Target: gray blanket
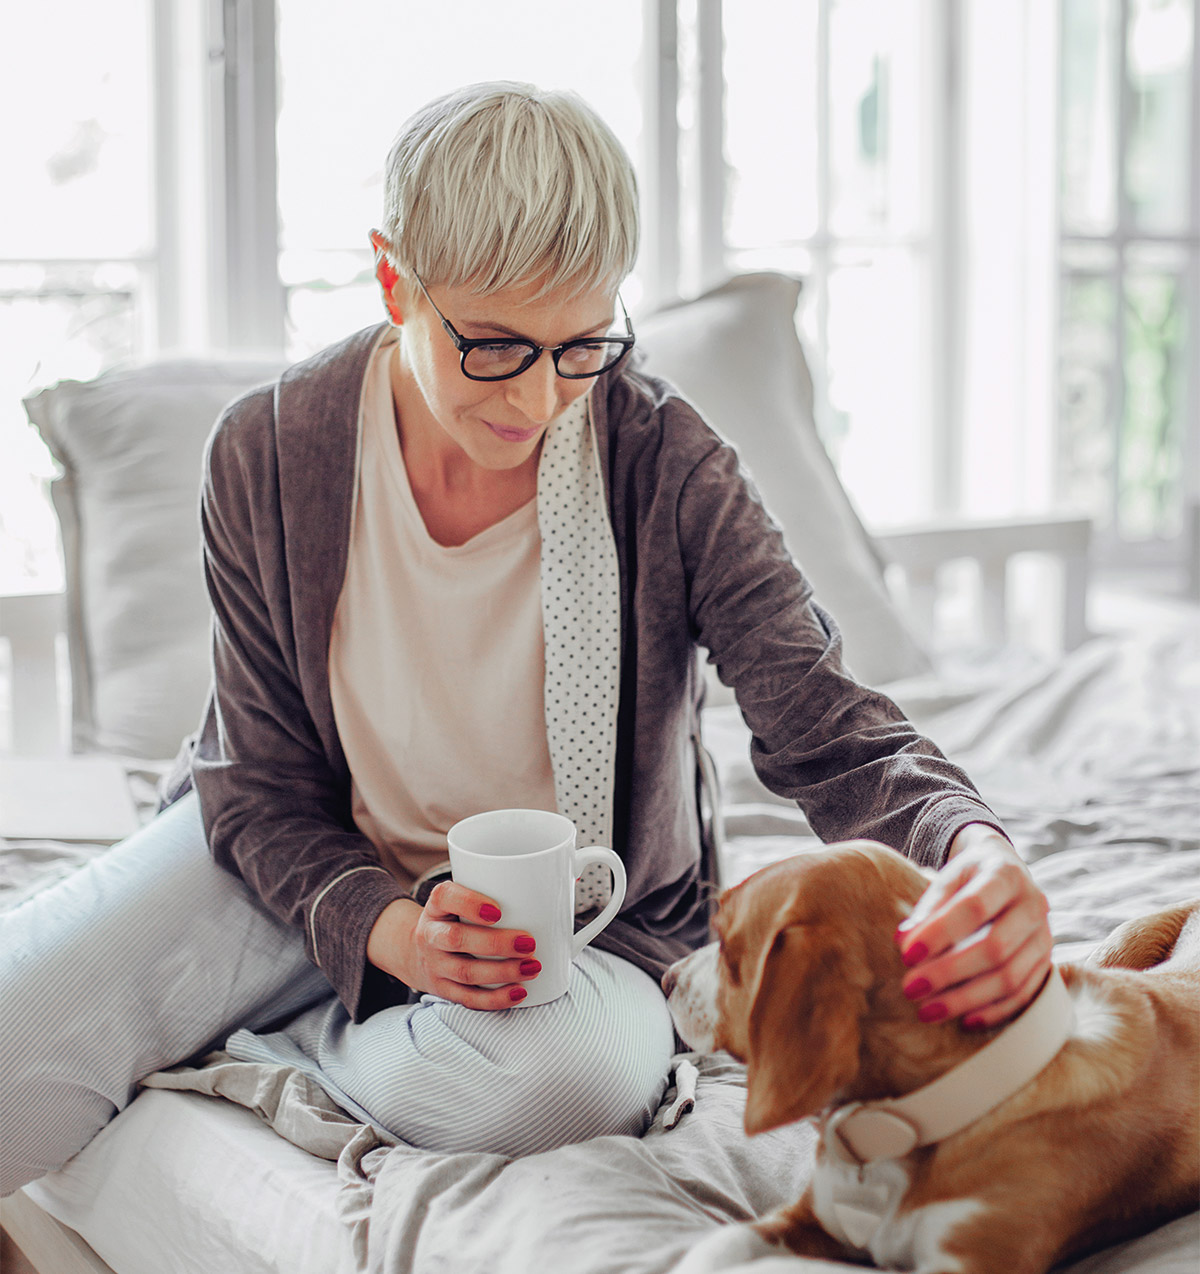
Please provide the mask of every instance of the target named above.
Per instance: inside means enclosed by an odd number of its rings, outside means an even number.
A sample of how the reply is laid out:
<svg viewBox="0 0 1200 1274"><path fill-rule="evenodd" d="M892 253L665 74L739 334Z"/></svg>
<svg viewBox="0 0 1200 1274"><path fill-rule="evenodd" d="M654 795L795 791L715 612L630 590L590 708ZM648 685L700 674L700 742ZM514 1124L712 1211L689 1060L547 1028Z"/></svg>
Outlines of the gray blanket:
<svg viewBox="0 0 1200 1274"><path fill-rule="evenodd" d="M799 1195L811 1170L812 1133L804 1124L746 1141L741 1126L745 1073L726 1056L699 1058L695 1108L669 1130L675 1090L643 1139L607 1138L512 1162L485 1154L440 1155L384 1142L337 1110L321 1092L293 1072L238 1063L217 1054L206 1067L151 1076L146 1084L219 1094L254 1109L287 1139L339 1164L342 1214L350 1228L361 1267L382 1274L559 1274L665 1274L714 1224L749 1219ZM1098 639L1053 666L1025 659L994 661L889 688L922 729L967 769L1007 825L1052 904L1051 920L1061 956L1078 957L1124 920L1200 893L1200 629L1190 628L1143 641ZM705 737L718 762L724 791L727 879L731 881L814 840L800 813L762 789L749 766L746 732L734 708L709 711ZM1200 1215L1195 1214L1072 1266L1071 1274L1192 1274L1200 1267ZM814 1263L784 1258L754 1265L755 1274L818 1269Z"/></svg>
<svg viewBox="0 0 1200 1274"><path fill-rule="evenodd" d="M662 1274L717 1221L745 1220L799 1196L810 1174L814 1141L809 1125L795 1125L748 1141L741 1129L745 1070L726 1056L679 1055L674 1062L696 1064L695 1107L670 1128L677 1092L670 1089L654 1122L643 1138L607 1137L512 1161L491 1154L434 1154L388 1140L344 1115L315 1084L285 1067L237 1062L218 1052L198 1068L181 1068L147 1077L146 1086L196 1091L233 1100L253 1110L289 1141L338 1164L341 1216L350 1229L359 1265L375 1274L464 1274L471 1271L569 1271L573 1274Z"/></svg>

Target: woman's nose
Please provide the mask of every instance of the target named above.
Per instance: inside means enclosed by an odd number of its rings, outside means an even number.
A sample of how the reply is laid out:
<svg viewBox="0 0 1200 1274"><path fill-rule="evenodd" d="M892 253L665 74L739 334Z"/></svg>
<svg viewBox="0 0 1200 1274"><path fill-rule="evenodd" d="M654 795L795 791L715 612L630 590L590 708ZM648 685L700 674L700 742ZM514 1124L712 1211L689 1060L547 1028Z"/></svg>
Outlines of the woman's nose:
<svg viewBox="0 0 1200 1274"><path fill-rule="evenodd" d="M558 377L552 356L547 352L543 352L539 359L522 373L507 382L509 402L523 413L531 422L539 424L547 423L558 413L559 405Z"/></svg>

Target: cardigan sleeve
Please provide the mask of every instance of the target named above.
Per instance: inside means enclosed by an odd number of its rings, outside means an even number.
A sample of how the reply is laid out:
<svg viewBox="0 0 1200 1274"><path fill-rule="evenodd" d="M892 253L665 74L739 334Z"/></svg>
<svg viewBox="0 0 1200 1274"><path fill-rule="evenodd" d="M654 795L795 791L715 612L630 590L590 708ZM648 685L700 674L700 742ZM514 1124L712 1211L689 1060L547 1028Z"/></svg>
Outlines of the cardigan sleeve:
<svg viewBox="0 0 1200 1274"><path fill-rule="evenodd" d="M709 650L721 681L732 688L752 734L751 759L767 788L798 803L821 840L874 839L895 848L926 867L943 865L954 835L967 823L982 822L1004 830L966 775L916 730L888 697L857 682L842 663L840 633L833 619L821 608L729 446L717 445L698 461L681 488L677 524L695 639Z"/></svg>
<svg viewBox="0 0 1200 1274"><path fill-rule="evenodd" d="M371 928L385 906L405 894L352 820L348 781L339 780L306 707L290 621L287 556L278 505L278 485L270 437L270 391L233 406L216 428L207 453L201 503L204 568L213 611L212 644L213 684L190 764L211 852L219 864L242 878L276 916L303 930L308 957L325 973L355 1021L407 997L407 987L367 963L366 947Z"/></svg>

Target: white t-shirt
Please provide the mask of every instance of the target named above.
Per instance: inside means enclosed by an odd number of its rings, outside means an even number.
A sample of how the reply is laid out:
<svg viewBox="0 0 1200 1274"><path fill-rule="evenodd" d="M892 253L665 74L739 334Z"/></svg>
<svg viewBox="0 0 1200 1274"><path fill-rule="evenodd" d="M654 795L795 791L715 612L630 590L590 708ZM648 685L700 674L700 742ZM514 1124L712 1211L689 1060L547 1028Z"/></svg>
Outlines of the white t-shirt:
<svg viewBox="0 0 1200 1274"><path fill-rule="evenodd" d="M412 494L396 428L388 365L393 352L390 342L378 349L367 372L361 416L357 487L347 567L333 626L329 660L333 713L351 772L354 817L360 830L379 848L385 864L405 886L447 856L445 833L460 818L492 808L557 808L544 711L545 670L540 577L541 540L535 499L460 546L446 547L431 539Z"/></svg>

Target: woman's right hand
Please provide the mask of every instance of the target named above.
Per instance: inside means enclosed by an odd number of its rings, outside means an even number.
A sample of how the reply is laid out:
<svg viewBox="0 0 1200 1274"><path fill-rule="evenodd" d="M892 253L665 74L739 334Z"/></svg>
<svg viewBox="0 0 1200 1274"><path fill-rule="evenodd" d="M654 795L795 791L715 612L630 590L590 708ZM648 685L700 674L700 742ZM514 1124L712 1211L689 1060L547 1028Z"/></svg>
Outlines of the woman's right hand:
<svg viewBox="0 0 1200 1274"><path fill-rule="evenodd" d="M408 898L390 903L380 914L369 936L366 953L371 963L414 988L476 1009L495 1010L509 1008L527 995L522 983L536 977L542 967L534 954L535 940L524 931L496 928L503 916L493 900L452 881L442 881L432 891L423 907Z"/></svg>

